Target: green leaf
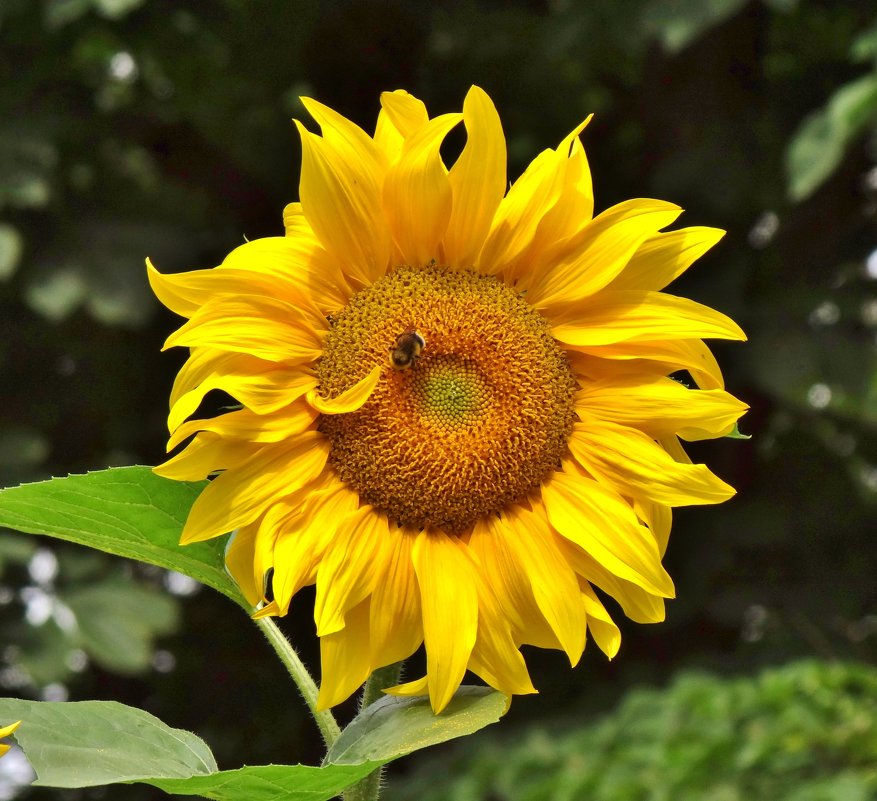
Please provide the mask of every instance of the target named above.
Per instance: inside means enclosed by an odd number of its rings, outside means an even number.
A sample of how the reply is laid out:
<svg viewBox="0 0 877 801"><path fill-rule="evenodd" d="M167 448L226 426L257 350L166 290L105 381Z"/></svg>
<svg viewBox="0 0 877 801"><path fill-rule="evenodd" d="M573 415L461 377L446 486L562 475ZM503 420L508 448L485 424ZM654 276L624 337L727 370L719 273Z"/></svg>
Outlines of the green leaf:
<svg viewBox="0 0 877 801"><path fill-rule="evenodd" d="M380 764L368 763L320 768L308 766L256 766L218 772L214 758L206 744L194 734L170 727L144 711L113 702L40 702L0 698L0 722L23 721L14 736L38 775L35 785L68 788L138 782L153 785L171 794L200 795L219 801L322 801L334 797L375 770Z"/></svg>
<svg viewBox="0 0 877 801"><path fill-rule="evenodd" d="M345 790L379 768L379 764L370 763L359 765L343 765L319 767L299 765L290 766L280 765L250 766L236 770L222 771L206 776L196 776L186 779L153 779L146 782L172 794L195 794L219 801L326 801L339 795Z"/></svg>
<svg viewBox="0 0 877 801"><path fill-rule="evenodd" d="M186 731L171 728L146 712L114 702L93 701L77 702L41 702L16 699L0 699L0 721L23 721L15 736L38 775L36 784L63 788L84 787L161 777L176 778L215 773L217 767L211 751L201 739Z"/></svg>
<svg viewBox="0 0 877 801"><path fill-rule="evenodd" d="M877 74L870 74L844 85L834 93L824 108L811 114L802 124L792 139L786 154L787 187L790 198L796 202L807 197L834 172L840 163L847 147L864 129L867 124L877 119Z"/></svg>
<svg viewBox="0 0 877 801"><path fill-rule="evenodd" d="M224 568L224 542L219 540L180 546L178 540L190 507L206 483L176 482L156 476L148 467L134 466L76 475L0 490L0 525L31 534L43 534L88 546L112 554L142 561L185 574L226 595L248 611L252 610Z"/></svg>
<svg viewBox="0 0 877 801"><path fill-rule="evenodd" d="M441 715L434 715L426 697L399 697L387 696L366 708L347 726L330 749L324 764L347 765L370 761L385 762L426 747L470 734L498 721L509 709L509 697L488 688L475 686L461 686Z"/></svg>

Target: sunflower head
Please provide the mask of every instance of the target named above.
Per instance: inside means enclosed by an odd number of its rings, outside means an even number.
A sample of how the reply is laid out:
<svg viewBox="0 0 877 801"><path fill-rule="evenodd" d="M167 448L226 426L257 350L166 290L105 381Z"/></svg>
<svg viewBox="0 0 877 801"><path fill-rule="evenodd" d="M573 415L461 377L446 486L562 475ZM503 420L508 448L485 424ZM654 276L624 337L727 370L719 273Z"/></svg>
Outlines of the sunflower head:
<svg viewBox="0 0 877 801"><path fill-rule="evenodd" d="M284 210L285 236L255 240L236 249L216 268L170 276L148 270L157 297L188 321L167 340L192 349L171 393L169 450L189 438L187 446L156 471L171 478L190 481L215 476L192 508L181 539L185 544L235 531L226 553L229 568L259 615L284 615L299 588L316 583L315 619L324 669L319 702L325 708L346 699L376 668L404 659L425 644L428 675L392 690L401 694L428 693L437 713L446 705L469 669L506 694L534 692L520 649L525 644L564 650L574 665L590 636L610 658L618 650L619 633L602 602L608 595L635 621L659 622L674 586L661 564L673 506L722 502L734 492L703 465L691 463L680 442L726 435L747 407L728 394L704 338L744 339L739 327L721 313L661 290L723 236L714 228L664 229L682 213L674 204L648 199L627 200L594 216L590 174L578 126L555 148L541 152L506 193L506 143L497 113L487 94L473 86L460 113L430 117L423 103L403 91L384 93L374 135L313 100L302 101L322 131L317 135L298 123L303 148L300 199ZM189 419L211 389L231 395L241 407L210 419ZM450 168L439 151L448 132L462 123L467 142ZM669 376L686 370L691 386Z"/></svg>

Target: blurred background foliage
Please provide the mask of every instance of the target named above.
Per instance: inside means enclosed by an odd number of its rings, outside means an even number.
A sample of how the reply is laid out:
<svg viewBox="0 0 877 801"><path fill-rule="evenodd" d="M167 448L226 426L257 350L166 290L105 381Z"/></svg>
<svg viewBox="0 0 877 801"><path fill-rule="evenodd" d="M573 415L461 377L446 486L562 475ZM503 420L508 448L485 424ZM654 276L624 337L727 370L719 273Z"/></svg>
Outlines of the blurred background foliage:
<svg viewBox="0 0 877 801"><path fill-rule="evenodd" d="M772 763L749 793L752 768L736 763L718 740L736 727L747 748L798 736L802 755L823 747L808 715L836 727L827 698L850 706L850 681L874 689L873 673L810 664L752 682L673 678L689 668L752 678L762 667L807 658L877 663L877 239L877 14L873 2L797 0L479 0L454 2L242 0L0 0L0 485L128 463L155 464L163 458L167 393L183 355L159 349L177 322L149 294L142 260L149 255L164 272L212 266L243 240L280 233L282 207L297 196L299 145L289 117L306 117L298 96L313 95L370 129L381 90L404 87L425 100L433 114L458 108L469 85L477 82L495 98L509 141L509 178L591 112L597 115L583 136L594 174L598 210L635 195L666 198L687 208L681 224L721 226L729 235L673 288L730 314L749 332L748 345L716 345L731 390L753 406L741 426L753 439L699 444L692 453L739 489L739 496L723 507L678 510L667 562L680 594L660 626L622 625L624 644L612 664L591 649L573 672L555 652L527 654L541 696L517 699L499 733L485 732L464 744L471 779L454 798L662 799L666 786L696 798L865 799L875 795L874 704L856 706L867 738L840 737L827 745L835 771L788 773L782 747L757 756ZM228 602L176 576L4 531L0 536L0 693L43 698L107 698L134 704L207 738L223 766L319 759L319 740L267 645ZM674 751L674 764L715 764L715 792L646 767L630 754L645 747ZM319 664L308 597L304 593L284 623L309 665ZM594 767L558 766L596 748L625 790L589 783ZM0 799L53 797L15 786L25 771L9 755L0 765ZM399 778L413 766L425 788L447 769L425 754L393 767ZM709 715L715 731L699 738L682 725L694 713ZM149 788L118 787L113 798L157 798ZM780 796L768 782L795 775L799 783ZM664 696L631 688L671 684ZM64 798L98 798L99 791L80 791ZM491 784L497 760L511 765Z"/></svg>

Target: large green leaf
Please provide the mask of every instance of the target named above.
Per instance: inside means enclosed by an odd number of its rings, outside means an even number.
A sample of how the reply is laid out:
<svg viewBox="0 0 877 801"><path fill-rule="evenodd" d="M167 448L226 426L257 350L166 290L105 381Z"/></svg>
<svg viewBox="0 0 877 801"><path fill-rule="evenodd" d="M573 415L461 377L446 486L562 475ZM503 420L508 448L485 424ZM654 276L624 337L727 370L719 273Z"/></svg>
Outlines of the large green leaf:
<svg viewBox="0 0 877 801"><path fill-rule="evenodd" d="M426 697L412 697L406 698L387 696L366 708L347 726L331 748L325 760L326 764L347 765L370 761L385 762L426 747L472 733L499 720L509 708L509 697L488 688L475 686L461 686L441 715L434 715Z"/></svg>
<svg viewBox="0 0 877 801"><path fill-rule="evenodd" d="M96 701L61 703L0 699L0 722L24 721L14 736L37 773L37 785L66 788L137 782L153 785L171 794L200 795L220 801L322 801L334 797L379 767L379 763L331 766L321 768L306 766L258 766L218 772L213 755L202 740L189 732L171 728L146 712L116 703Z"/></svg>
<svg viewBox="0 0 877 801"><path fill-rule="evenodd" d="M223 543L217 540L183 546L178 545L179 536L191 505L206 484L171 481L157 476L148 467L137 466L111 469L8 488L0 490L0 525L27 533L47 535L74 542L116 555L138 560L183 573L221 592L249 611L249 606L224 568Z"/></svg>
<svg viewBox="0 0 877 801"><path fill-rule="evenodd" d="M211 751L201 739L188 732L171 728L146 712L114 702L93 701L77 702L41 702L16 699L0 699L0 719L6 723L18 720L24 721L16 734L16 738L38 775L37 784L63 788L94 786L156 777L180 778L215 773L217 767Z"/></svg>

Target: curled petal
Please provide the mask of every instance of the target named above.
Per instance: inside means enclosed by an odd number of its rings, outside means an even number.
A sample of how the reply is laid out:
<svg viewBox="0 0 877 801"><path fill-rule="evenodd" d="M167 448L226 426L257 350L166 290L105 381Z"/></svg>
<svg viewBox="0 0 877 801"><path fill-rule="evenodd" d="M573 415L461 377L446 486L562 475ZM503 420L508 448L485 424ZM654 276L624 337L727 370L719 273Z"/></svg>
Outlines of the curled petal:
<svg viewBox="0 0 877 801"><path fill-rule="evenodd" d="M474 264L506 189L506 143L498 113L488 95L477 86L472 86L464 101L463 114L468 139L460 156L450 170L449 179L453 197L452 213L448 223L443 244L446 263L452 267L469 268Z"/></svg>
<svg viewBox="0 0 877 801"><path fill-rule="evenodd" d="M370 397L382 373L382 366L375 366L368 375L356 383L349 389L334 398L328 399L321 397L318 393L316 388L311 390L307 394L307 400L311 407L322 414L340 414L352 412L362 407Z"/></svg>

